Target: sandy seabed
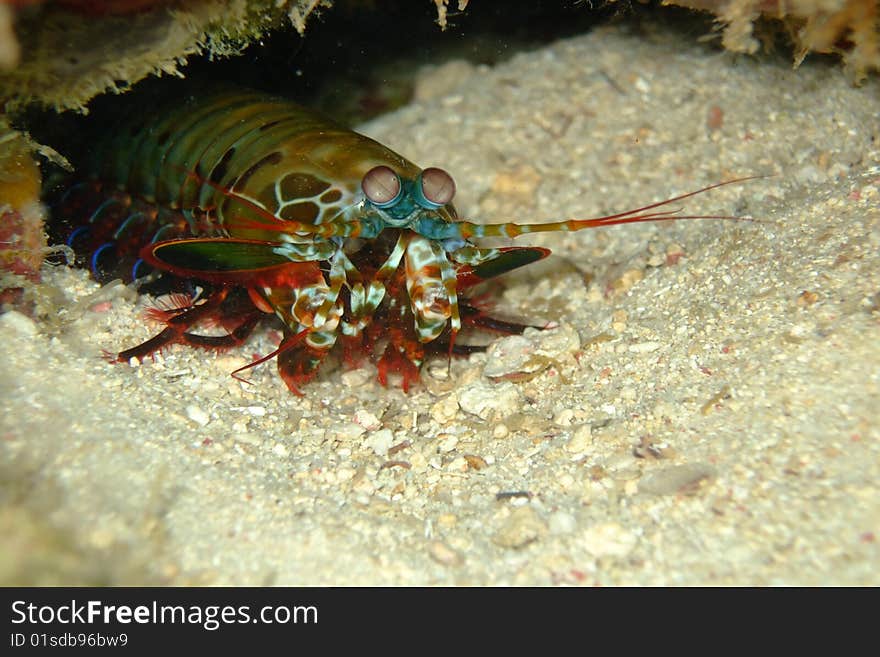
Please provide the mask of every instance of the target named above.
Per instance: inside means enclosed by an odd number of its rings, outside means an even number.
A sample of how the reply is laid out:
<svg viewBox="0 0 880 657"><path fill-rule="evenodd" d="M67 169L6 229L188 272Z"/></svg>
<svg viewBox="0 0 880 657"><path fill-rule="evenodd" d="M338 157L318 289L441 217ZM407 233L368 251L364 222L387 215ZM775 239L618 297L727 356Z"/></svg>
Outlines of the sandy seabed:
<svg viewBox="0 0 880 657"><path fill-rule="evenodd" d="M758 221L685 221L536 236L528 242L553 248L554 256L495 285L496 314L559 327L495 341L486 354L426 366L422 384L408 394L378 385L372 365L356 370L327 367L301 398L289 394L273 367L258 368L246 386L228 374L273 347L267 331L239 349L217 355L177 346L138 367L108 365L100 353L134 345L156 331L141 318L150 301L118 285L101 289L81 271L47 268L38 296L47 299L36 322L14 312L0 316L0 417L3 493L0 575L5 583L694 585L699 584L879 584L880 572L880 131L877 79L853 89L837 67L809 61L798 70L683 44L666 32L630 34L623 28L607 28L516 57L492 69L457 61L422 73L414 103L362 128L423 166L442 166L455 175L461 214L480 221L531 221L594 216L625 210L738 176L767 175L687 200L687 211L755 217Z"/></svg>

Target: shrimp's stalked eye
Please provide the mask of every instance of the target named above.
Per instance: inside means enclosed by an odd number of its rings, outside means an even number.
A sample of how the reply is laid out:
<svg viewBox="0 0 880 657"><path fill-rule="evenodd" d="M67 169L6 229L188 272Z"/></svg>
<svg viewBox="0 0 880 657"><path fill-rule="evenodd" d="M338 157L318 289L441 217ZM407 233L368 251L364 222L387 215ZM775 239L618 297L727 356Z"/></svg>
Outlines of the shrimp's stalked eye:
<svg viewBox="0 0 880 657"><path fill-rule="evenodd" d="M364 176L361 183L362 189L368 200L378 207L383 208L393 205L401 196L402 186L399 176L388 166L380 165L369 170Z"/></svg>
<svg viewBox="0 0 880 657"><path fill-rule="evenodd" d="M455 194L456 189L454 181L449 173L439 168L432 167L423 170L420 175L420 182L419 189L421 196L419 200L420 204L430 209L437 209L447 204L451 201Z"/></svg>

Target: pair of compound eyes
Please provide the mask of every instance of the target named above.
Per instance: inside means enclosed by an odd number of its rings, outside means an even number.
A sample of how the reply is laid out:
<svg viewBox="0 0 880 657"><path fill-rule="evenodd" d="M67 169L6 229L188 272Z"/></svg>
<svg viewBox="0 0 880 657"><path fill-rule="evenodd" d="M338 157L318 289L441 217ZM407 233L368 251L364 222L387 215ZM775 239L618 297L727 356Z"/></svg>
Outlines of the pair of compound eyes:
<svg viewBox="0 0 880 657"><path fill-rule="evenodd" d="M389 166L381 165L369 170L362 179L362 189L368 200L380 208L391 206L398 200L402 192L402 184L399 176ZM430 209L436 209L445 205L451 201L455 193L455 184L450 174L441 169L432 167L422 170L417 188L422 198L415 199Z"/></svg>

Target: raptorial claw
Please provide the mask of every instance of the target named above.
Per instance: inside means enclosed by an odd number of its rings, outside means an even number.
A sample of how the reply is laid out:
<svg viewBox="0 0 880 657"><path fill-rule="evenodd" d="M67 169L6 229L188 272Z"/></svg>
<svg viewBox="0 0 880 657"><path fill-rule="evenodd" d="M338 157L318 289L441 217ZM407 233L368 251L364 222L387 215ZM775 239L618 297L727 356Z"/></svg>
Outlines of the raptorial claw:
<svg viewBox="0 0 880 657"><path fill-rule="evenodd" d="M378 372L378 380L384 386L388 386L388 374L398 374L402 377L401 388L407 393L411 385L419 381L419 367L420 363L413 362L406 353L393 344L388 344L377 364Z"/></svg>

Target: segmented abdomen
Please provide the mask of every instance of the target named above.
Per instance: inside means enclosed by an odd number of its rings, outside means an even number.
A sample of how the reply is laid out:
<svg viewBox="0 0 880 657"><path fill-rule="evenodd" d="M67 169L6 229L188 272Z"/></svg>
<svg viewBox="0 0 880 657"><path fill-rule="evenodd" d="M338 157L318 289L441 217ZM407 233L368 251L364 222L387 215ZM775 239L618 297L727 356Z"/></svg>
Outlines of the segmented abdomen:
<svg viewBox="0 0 880 657"><path fill-rule="evenodd" d="M156 204L186 211L202 209L215 212L220 225L230 236L277 239L277 234L262 236L241 227L235 219L247 211L228 192L255 202L279 218L317 224L351 204L365 172L378 164L386 164L401 172L418 172L418 167L374 141L343 128L293 103L251 92L233 92L176 104L164 115L127 118L113 131L113 135L90 157L89 168L98 177Z"/></svg>

